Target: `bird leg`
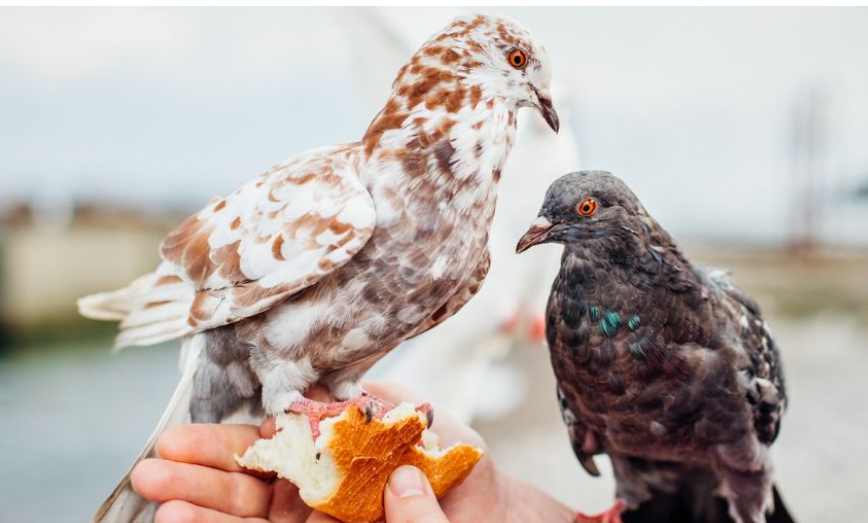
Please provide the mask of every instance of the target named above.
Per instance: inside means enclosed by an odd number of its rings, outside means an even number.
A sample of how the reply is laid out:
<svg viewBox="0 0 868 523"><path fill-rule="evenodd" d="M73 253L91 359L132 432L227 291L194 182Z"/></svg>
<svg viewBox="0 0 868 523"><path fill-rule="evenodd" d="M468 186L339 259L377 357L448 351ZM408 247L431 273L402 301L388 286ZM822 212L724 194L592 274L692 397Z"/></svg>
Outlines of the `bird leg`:
<svg viewBox="0 0 868 523"><path fill-rule="evenodd" d="M313 439L316 440L320 436L319 423L325 418L338 416L351 406L355 405L365 414L367 421L374 419L381 419L389 411L396 407L392 403L364 392L359 397L349 400L333 402L321 402L302 397L292 402L286 411L307 415L309 422ZM417 411L425 413L429 421L429 427L433 419L433 411L430 405L426 403L417 407Z"/></svg>
<svg viewBox="0 0 868 523"><path fill-rule="evenodd" d="M531 341L536 344L543 344L546 340L546 318L544 313L539 314L534 314L532 317L529 336L530 340Z"/></svg>
<svg viewBox="0 0 868 523"><path fill-rule="evenodd" d="M619 499L607 510L599 514L592 516L587 515L581 512L577 513L574 523L623 523L620 516L625 507L625 502Z"/></svg>

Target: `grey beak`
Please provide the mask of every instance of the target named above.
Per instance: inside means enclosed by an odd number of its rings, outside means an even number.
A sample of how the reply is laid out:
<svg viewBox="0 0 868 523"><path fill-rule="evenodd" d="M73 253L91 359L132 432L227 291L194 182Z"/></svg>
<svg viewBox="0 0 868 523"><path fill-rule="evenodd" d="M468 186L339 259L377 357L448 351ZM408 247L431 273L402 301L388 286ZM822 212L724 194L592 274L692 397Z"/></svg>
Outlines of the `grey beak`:
<svg viewBox="0 0 868 523"><path fill-rule="evenodd" d="M559 131L559 118L553 106L550 94L547 90L538 90L534 89L538 99L540 112L543 117L551 129L556 133Z"/></svg>
<svg viewBox="0 0 868 523"><path fill-rule="evenodd" d="M521 253L533 246L546 241L548 234L551 229L553 224L547 219L541 216L532 223L530 228L522 237L518 243L516 250L517 253Z"/></svg>

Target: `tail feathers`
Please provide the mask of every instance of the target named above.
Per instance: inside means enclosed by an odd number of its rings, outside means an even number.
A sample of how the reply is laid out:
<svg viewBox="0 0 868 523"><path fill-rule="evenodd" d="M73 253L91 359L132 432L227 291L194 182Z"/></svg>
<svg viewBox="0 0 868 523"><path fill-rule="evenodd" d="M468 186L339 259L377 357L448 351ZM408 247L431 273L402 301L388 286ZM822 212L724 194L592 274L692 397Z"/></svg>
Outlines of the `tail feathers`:
<svg viewBox="0 0 868 523"><path fill-rule="evenodd" d="M193 391L193 379L199 364L204 338L200 336L193 336L184 340L182 350L184 357L182 361L183 373L180 381L167 407L147 443L117 487L100 507L92 519L93 523L149 523L153 521L156 504L141 497L133 490L131 482L131 473L134 466L142 460L156 456L155 446L159 436L169 428L189 422L189 407Z"/></svg>
<svg viewBox="0 0 868 523"><path fill-rule="evenodd" d="M192 333L194 330L187 321L186 315L171 321L166 321L128 328L124 327L115 340L115 349L118 349L129 346L139 346L152 345L176 339L185 335Z"/></svg>
<svg viewBox="0 0 868 523"><path fill-rule="evenodd" d="M129 314L120 322L120 329L127 329L140 328L156 324L175 321L180 318L185 318L189 313L189 304L182 302L156 302L154 304L135 311Z"/></svg>
<svg viewBox="0 0 868 523"><path fill-rule="evenodd" d="M119 321L121 330L116 340L115 348L134 345L150 345L182 337L195 331L187 322L190 307L195 297L195 290L188 284L177 278L170 278L168 282L157 273L151 273L139 278L126 287L115 291L87 296L77 301L80 314L91 319L115 321Z"/></svg>
<svg viewBox="0 0 868 523"><path fill-rule="evenodd" d="M135 280L128 286L114 291L96 294L84 297L77 301L78 309L81 315L91 319L111 321L122 321L138 306L136 298L146 289L153 286L157 279L156 273L149 273Z"/></svg>

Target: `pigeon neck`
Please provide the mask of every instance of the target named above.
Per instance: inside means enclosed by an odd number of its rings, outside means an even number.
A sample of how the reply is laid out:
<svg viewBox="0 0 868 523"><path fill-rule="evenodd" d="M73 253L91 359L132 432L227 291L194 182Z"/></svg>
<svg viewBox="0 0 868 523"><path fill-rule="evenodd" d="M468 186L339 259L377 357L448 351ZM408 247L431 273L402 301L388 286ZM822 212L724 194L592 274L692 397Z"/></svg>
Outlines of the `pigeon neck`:
<svg viewBox="0 0 868 523"><path fill-rule="evenodd" d="M604 299L612 290L611 285L644 289L663 286L679 290L701 287L700 279L679 248L662 229L643 235L629 229L624 229L625 235L607 237L608 244L600 243L570 244L565 247L561 272L565 279L582 288L585 293Z"/></svg>
<svg viewBox="0 0 868 523"><path fill-rule="evenodd" d="M397 163L401 171L409 176L403 177L406 183L417 187L424 180L436 185L447 197L471 189L497 185L501 171L514 141L516 125L516 108L500 97L483 98L481 90L476 88L466 89L457 84L448 84L460 94L444 94L445 100L440 99L435 103L425 99L413 106L413 100L396 92L370 125L360 144L362 161L365 165L362 182L375 186L394 173L393 165Z"/></svg>

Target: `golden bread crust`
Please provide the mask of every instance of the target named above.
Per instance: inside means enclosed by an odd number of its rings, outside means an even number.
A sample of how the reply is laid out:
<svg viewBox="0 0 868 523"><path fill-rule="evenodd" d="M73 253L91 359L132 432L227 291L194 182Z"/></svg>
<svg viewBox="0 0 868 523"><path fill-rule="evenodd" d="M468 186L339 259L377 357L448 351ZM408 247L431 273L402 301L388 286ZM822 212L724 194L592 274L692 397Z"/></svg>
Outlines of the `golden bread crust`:
<svg viewBox="0 0 868 523"><path fill-rule="evenodd" d="M395 469L403 465L412 465L423 471L431 483L434 493L438 498L463 481L470 473L483 454L480 450L465 444L456 445L441 455L432 456L417 445L426 426L417 416L406 417L393 424L384 423L378 420L367 422L364 415L358 407L352 406L348 409L346 418L335 423L329 443L329 447L342 478L336 491L326 502L312 507L348 523L358 523L381 521L384 517L383 494L388 478Z"/></svg>

